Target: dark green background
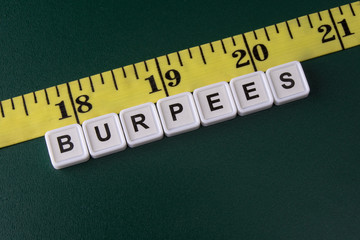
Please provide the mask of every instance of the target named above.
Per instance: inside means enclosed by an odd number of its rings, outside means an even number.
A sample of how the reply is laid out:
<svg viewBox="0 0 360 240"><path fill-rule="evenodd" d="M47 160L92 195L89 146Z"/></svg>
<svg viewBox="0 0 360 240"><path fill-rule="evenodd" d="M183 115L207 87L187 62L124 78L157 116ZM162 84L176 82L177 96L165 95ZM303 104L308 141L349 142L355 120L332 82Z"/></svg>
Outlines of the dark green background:
<svg viewBox="0 0 360 240"><path fill-rule="evenodd" d="M304 62L303 66L312 90L308 98L251 115L243 117L149 144L58 171L52 168L43 137L0 150L0 239L7 239L349 239L360 239L360 130L359 126L360 118L360 46L354 48ZM218 1L198 2L181 0L144 2L132 1L109 1L105 3L94 1L59 1L52 3L41 1L0 1L0 99L5 99L200 44L248 31L310 13L348 3L344 1L268 1Z"/></svg>

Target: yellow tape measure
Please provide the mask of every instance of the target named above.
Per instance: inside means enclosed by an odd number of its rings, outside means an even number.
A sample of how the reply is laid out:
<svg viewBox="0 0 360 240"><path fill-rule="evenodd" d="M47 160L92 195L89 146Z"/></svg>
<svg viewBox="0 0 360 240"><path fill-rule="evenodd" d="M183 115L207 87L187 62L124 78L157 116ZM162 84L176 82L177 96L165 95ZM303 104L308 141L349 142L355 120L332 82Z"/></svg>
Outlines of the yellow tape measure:
<svg viewBox="0 0 360 240"><path fill-rule="evenodd" d="M161 98L187 91L191 92L197 88L220 81L229 81L234 77L260 70L264 71L271 67L295 60L302 61L349 48L360 44L360 2L355 2L343 6L300 17L260 29L187 49L85 78L41 90L6 100L0 102L0 148L45 135L46 131L75 123L81 123L85 120L101 115L113 112L117 113L126 108L148 102L155 102Z"/></svg>

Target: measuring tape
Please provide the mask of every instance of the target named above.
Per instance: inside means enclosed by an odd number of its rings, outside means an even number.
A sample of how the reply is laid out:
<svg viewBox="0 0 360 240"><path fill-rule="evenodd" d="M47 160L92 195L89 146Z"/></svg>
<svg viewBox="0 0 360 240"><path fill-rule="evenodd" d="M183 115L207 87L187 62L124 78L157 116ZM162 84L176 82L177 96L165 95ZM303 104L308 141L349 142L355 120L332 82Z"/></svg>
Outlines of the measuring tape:
<svg viewBox="0 0 360 240"><path fill-rule="evenodd" d="M6 100L0 102L0 148L42 136L47 131L75 123L80 123L91 118L113 112L117 113L126 108L148 102L155 102L159 99L186 91L191 92L197 88L221 81L229 81L234 77L260 70L264 71L271 67L295 60L302 61L350 48L360 44L360 2L355 2L343 6L311 14L242 34L187 49L85 78L26 94Z"/></svg>

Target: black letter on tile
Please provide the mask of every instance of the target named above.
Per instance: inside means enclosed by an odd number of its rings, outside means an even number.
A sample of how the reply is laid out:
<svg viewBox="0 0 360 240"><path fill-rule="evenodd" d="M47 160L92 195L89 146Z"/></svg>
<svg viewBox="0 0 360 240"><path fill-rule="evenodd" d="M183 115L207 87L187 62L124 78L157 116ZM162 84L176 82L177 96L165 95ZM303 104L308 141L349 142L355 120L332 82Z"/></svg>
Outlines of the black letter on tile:
<svg viewBox="0 0 360 240"><path fill-rule="evenodd" d="M294 87L295 83L296 82L292 79L290 78L286 78L283 76L290 77L292 76L291 73L287 72L284 73L283 72L280 76L280 80L284 82L288 82L289 84L290 85L282 84L281 86L286 89L290 89L290 88Z"/></svg>
<svg viewBox="0 0 360 240"><path fill-rule="evenodd" d="M211 99L216 96L219 96L219 93L216 93L208 95L206 97L208 101L211 112L212 111L218 110L223 108L223 106L221 105L214 107L214 105L213 104L221 101L219 100L221 99L213 99L215 100Z"/></svg>
<svg viewBox="0 0 360 240"><path fill-rule="evenodd" d="M58 137L57 138L58 143L60 150L61 154L62 153L70 151L74 148L74 144L70 141L71 139L72 138L68 135L63 135ZM68 147L66 148L64 148L64 145L68 145ZM65 140L62 139L67 139Z"/></svg>
<svg viewBox="0 0 360 240"><path fill-rule="evenodd" d="M136 132L140 131L138 129L138 124L145 128L146 129L150 128L144 123L145 119L145 116L142 114L136 114L138 115L131 116L131 118L134 128L135 132ZM140 120L136 121L136 118L140 118Z"/></svg>
<svg viewBox="0 0 360 240"><path fill-rule="evenodd" d="M249 93L252 92L256 91L256 88L253 88L249 89L248 87L256 84L253 82L249 82L251 83L244 84L243 87L244 92L246 96L246 99L249 100L254 99L259 97L259 95L258 94L250 96Z"/></svg>
<svg viewBox="0 0 360 240"><path fill-rule="evenodd" d="M183 107L180 103L177 103L169 105L170 110L172 117L173 121L176 121L177 119L176 114L181 113L183 111ZM174 109L177 108L176 110Z"/></svg>
<svg viewBox="0 0 360 240"><path fill-rule="evenodd" d="M109 140L111 136L111 134L109 130L109 127L107 123L104 124L104 125L106 133L106 137L104 138L101 136L98 126L95 126L95 131L98 139L103 142Z"/></svg>

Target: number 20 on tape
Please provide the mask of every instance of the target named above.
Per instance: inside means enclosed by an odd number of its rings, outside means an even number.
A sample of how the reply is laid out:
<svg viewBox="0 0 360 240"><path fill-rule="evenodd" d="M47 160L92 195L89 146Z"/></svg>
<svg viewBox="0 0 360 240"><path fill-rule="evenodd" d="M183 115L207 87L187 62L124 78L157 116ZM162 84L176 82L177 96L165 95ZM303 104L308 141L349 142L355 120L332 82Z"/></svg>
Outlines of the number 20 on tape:
<svg viewBox="0 0 360 240"><path fill-rule="evenodd" d="M55 86L33 92L9 99L0 101L0 148L45 135L46 131L75 123L80 123L91 118L109 113L117 113L121 110L147 102L155 102L159 99L183 92L191 92L195 89L203 86L222 81L228 81L232 78L259 70L263 71L274 66L295 60L302 61L350 48L360 44L360 1L307 15L252 31L216 41L179 51L159 57Z"/></svg>

